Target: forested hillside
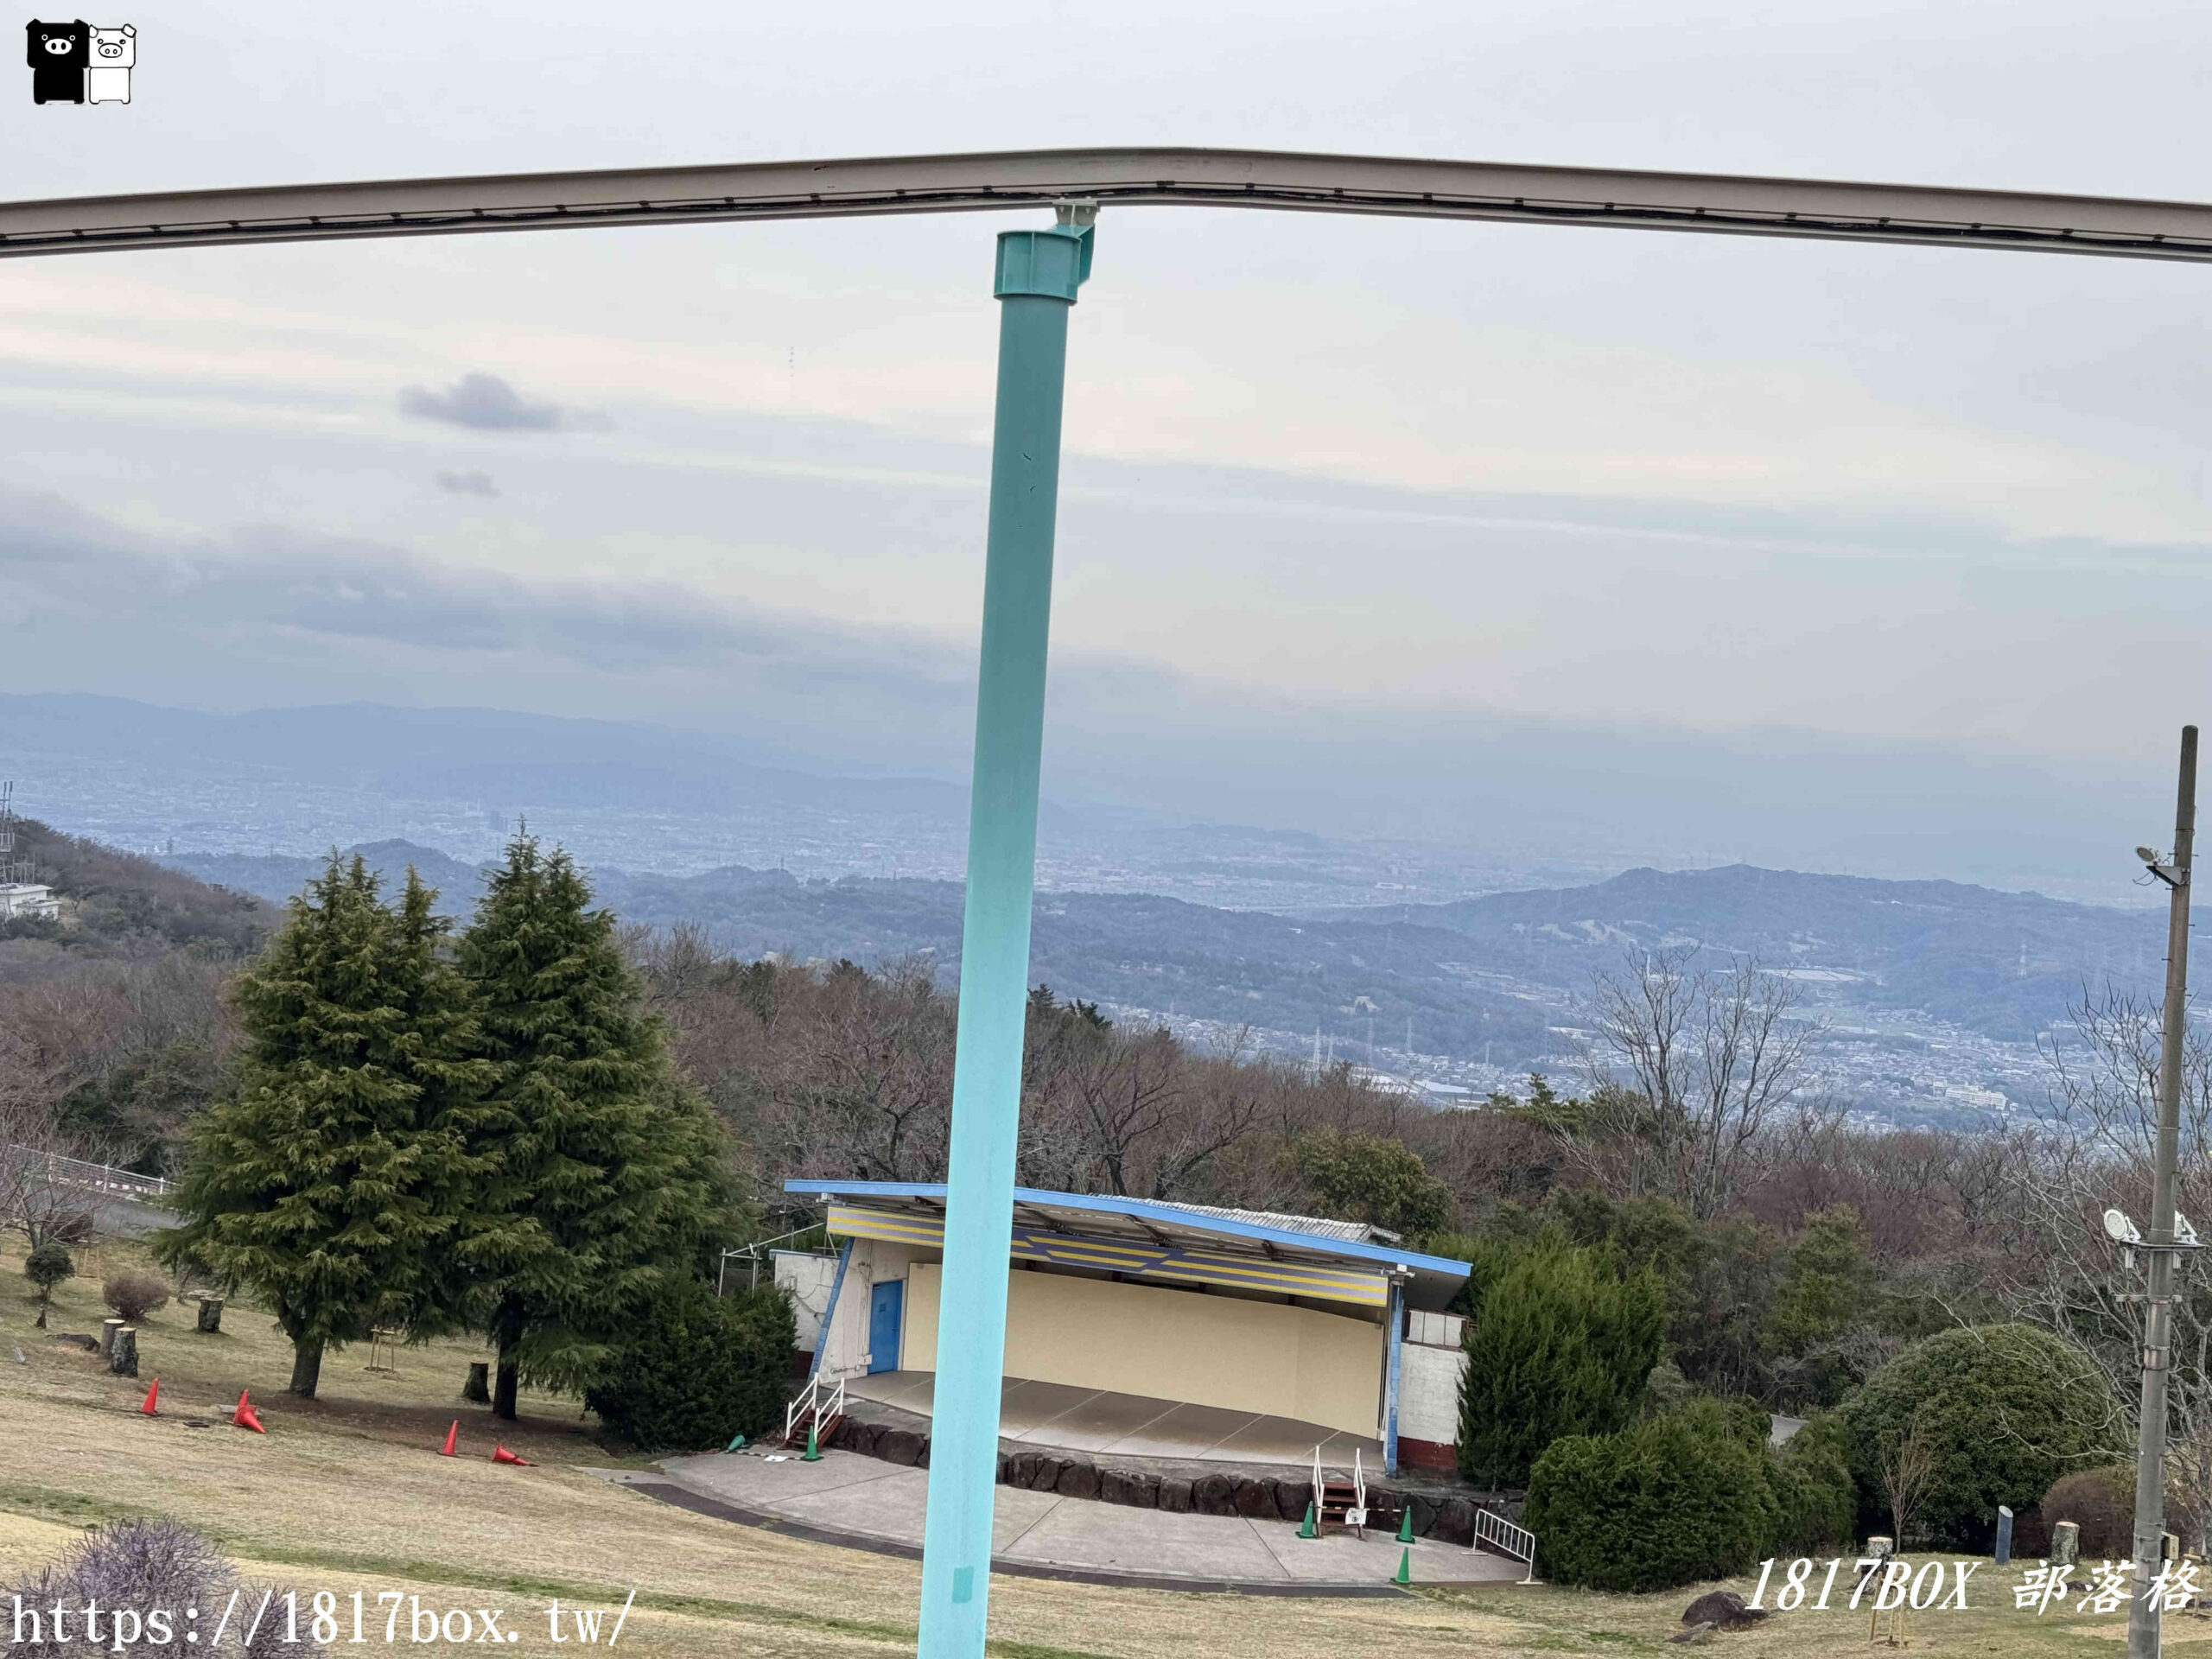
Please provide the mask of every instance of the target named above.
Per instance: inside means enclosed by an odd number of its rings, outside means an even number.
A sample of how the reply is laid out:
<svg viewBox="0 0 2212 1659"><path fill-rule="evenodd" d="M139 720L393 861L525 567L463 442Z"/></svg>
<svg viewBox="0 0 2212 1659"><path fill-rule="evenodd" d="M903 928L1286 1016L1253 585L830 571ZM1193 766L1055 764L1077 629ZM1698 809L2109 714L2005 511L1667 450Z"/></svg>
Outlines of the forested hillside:
<svg viewBox="0 0 2212 1659"><path fill-rule="evenodd" d="M1288 915L1212 906L1145 893L1040 893L1033 927L1034 975L1090 1000L1288 1033L1363 1033L1370 1015L1393 1046L1410 1021L1421 1052L1520 1062L1544 1055L1599 972L1619 967L1624 952L1698 944L1717 959L1751 959L1796 976L1811 1004L1836 1010L1915 1011L2005 1042L2030 1043L2091 989L2155 988L2164 954L2161 916L1941 881L1892 881L1739 867L1688 872L1635 870L1592 886L1500 893L1447 905L1384 906ZM925 953L948 973L957 970L962 889L953 882L860 878L804 882L779 871L729 867L684 878L605 869L594 872L601 898L631 922L661 929L696 924L717 950L747 959L768 953L875 963ZM310 860L203 856L175 861L195 874L276 898L295 892L315 866ZM478 874L433 849L393 841L360 849L372 865L395 876L411 861L461 909Z"/></svg>

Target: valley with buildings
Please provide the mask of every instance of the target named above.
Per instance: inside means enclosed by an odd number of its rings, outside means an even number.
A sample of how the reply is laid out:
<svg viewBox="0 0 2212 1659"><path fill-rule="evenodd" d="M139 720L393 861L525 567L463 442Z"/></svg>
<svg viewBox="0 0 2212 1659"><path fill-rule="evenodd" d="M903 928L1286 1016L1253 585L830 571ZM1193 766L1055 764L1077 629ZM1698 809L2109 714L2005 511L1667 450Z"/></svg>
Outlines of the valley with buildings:
<svg viewBox="0 0 2212 1659"><path fill-rule="evenodd" d="M1983 1126L2042 1109L2051 1063L2085 995L2155 995L2164 947L2158 911L1939 882L1723 865L1664 870L1434 843L1357 841L1048 799L1042 826L1031 977L1139 1027L1161 1026L1198 1047L1357 1067L1382 1087L1446 1106L1524 1091L1530 1072L1583 1086L1592 982L1652 952L1693 950L1707 968L1744 962L1790 980L1803 1016L1822 1026L1812 1066L1818 1090L1870 1124ZM277 904L300 891L330 849L357 849L394 883L411 864L464 915L502 842L519 822L572 850L625 924L653 930L693 929L715 952L743 959L925 961L949 985L959 969L965 797L955 782L771 766L698 735L467 711L429 716L367 707L218 718L99 699L22 699L24 798L56 827L159 859L179 872Z"/></svg>

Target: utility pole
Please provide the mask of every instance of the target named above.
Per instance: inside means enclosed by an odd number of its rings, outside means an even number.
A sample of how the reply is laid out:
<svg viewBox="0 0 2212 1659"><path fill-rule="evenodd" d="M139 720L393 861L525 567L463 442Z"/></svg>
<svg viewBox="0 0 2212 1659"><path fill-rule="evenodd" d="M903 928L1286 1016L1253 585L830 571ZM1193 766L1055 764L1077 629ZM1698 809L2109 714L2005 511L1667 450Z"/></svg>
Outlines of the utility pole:
<svg viewBox="0 0 2212 1659"><path fill-rule="evenodd" d="M2162 1562L2164 1527L2164 1459L2167 1431L2171 1297L2177 1256L2176 1193L2180 1094L2183 1060L2190 870L2192 863L2198 729L2193 724L2182 728L2176 829L2171 862L2161 864L2152 849L2138 849L2152 873L2170 887L2169 944L2164 1004L2152 1215L2149 1237L2137 1487L2133 1539L2135 1580L2128 1630L2128 1659L2158 1659L2163 1610L2149 1587Z"/></svg>

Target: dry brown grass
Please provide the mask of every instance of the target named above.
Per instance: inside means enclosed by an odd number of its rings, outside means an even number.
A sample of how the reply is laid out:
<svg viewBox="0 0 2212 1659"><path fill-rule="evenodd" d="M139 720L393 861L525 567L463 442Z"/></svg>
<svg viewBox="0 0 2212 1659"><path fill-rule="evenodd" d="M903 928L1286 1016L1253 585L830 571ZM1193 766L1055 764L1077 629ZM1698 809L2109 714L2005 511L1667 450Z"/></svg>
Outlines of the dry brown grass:
<svg viewBox="0 0 2212 1659"><path fill-rule="evenodd" d="M504 1439L540 1466L520 1470L492 1465L489 1413L454 1400L473 1348L450 1342L402 1351L397 1376L368 1373L365 1349L331 1357L317 1403L283 1396L290 1351L253 1310L232 1306L219 1338L193 1332L190 1306L174 1306L140 1328L143 1371L162 1377L162 1415L136 1414L143 1386L105 1376L86 1355L33 1331L18 1246L0 1247L0 1415L10 1452L0 1459L0 1577L44 1560L84 1526L133 1514L170 1515L208 1531L255 1577L280 1580L305 1592L398 1589L437 1607L504 1605L527 1638L515 1650L554 1659L541 1611L551 1596L608 1606L639 1592L622 1640L651 1659L912 1653L917 1566L695 1516L600 1479L588 1466L640 1462L599 1445L571 1402L530 1398L524 1423ZM1443 1659L1443 1656L1660 1653L1692 1591L1640 1598L1503 1586L1357 1602L1180 1594L1011 1579L993 1585L994 1649L1006 1659L1268 1659L1306 1654L1339 1659ZM1974 1580L1974 1611L1914 1616L1908 1651L2039 1659L2113 1655L2124 1620L2014 1613L2005 1584L1987 1567ZM1703 1645L1750 1659L1799 1659L1869 1652L1865 1614L1788 1617ZM52 1322L54 1332L98 1330L96 1272L61 1287ZM251 1386L270 1427L265 1439L226 1426L238 1388ZM454 1416L462 1419L464 1458L441 1459L431 1448ZM2212 1620L2174 1620L2170 1643L2212 1639Z"/></svg>

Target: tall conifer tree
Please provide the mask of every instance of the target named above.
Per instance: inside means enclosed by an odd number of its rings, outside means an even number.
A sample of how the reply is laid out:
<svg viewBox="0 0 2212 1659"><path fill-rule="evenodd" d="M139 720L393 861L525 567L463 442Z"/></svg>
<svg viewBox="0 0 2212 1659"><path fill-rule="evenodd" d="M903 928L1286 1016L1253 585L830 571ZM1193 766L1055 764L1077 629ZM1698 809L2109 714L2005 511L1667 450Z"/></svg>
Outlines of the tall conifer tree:
<svg viewBox="0 0 2212 1659"><path fill-rule="evenodd" d="M728 1208L721 1125L675 1070L662 1025L642 1012L642 988L620 952L611 912L592 910L590 888L563 851L545 854L525 831L514 840L461 942L461 965L475 989L495 1079L474 1147L488 1163L481 1204L461 1241L461 1262L480 1287L477 1322L497 1347L494 1414L512 1419L521 1382L571 1389L587 1386L607 1360L611 1344L671 1276L696 1272Z"/></svg>
<svg viewBox="0 0 2212 1659"><path fill-rule="evenodd" d="M346 864L334 855L233 993L247 1039L233 1092L198 1120L176 1202L184 1221L160 1242L170 1261L193 1261L268 1304L296 1349L291 1392L312 1398L326 1350L365 1338L378 1325L434 1329L452 1299L437 1282L440 1255L472 1198L470 1127L491 1068L470 1054L478 1041L467 987L438 949L446 924L431 913L435 895L411 872L397 913L379 902L377 880L358 855Z"/></svg>

